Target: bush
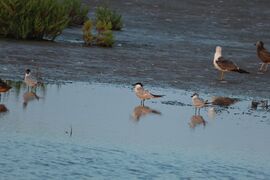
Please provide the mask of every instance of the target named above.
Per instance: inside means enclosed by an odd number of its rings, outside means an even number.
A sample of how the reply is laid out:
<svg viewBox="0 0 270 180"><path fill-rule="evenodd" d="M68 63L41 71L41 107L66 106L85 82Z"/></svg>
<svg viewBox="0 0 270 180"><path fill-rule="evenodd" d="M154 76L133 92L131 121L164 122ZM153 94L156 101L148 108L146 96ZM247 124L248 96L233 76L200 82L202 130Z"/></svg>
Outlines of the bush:
<svg viewBox="0 0 270 180"><path fill-rule="evenodd" d="M69 13L70 21L69 25L83 25L84 22L88 20L88 16L87 16L89 11L89 7L87 6L82 6L82 0L67 0L67 4L66 5L69 9Z"/></svg>
<svg viewBox="0 0 270 180"><path fill-rule="evenodd" d="M89 46L93 45L94 39L94 35L93 37L91 30L92 32L92 22L93 21L89 20L85 22L83 26L83 39L86 45Z"/></svg>
<svg viewBox="0 0 270 180"><path fill-rule="evenodd" d="M106 7L98 7L96 10L95 14L96 18L96 22L103 21L101 22L111 23L112 26L110 30L121 30L123 26L122 16L114 11L113 11Z"/></svg>
<svg viewBox="0 0 270 180"><path fill-rule="evenodd" d="M83 16L83 14L87 14L85 8L81 8L80 4L82 0L0 0L0 36L13 38L20 39L33 39L40 40L44 39L53 40L59 35L60 35L64 28L66 28L70 23L79 22Z"/></svg>
<svg viewBox="0 0 270 180"><path fill-rule="evenodd" d="M96 23L97 35L92 35L92 27L93 25L91 20L89 20L85 22L82 30L83 32L83 38L84 40L86 45L89 46L96 45L106 47L112 47L112 46L114 43L114 37L112 31L110 30L111 28L111 23L107 23L105 22L99 21Z"/></svg>

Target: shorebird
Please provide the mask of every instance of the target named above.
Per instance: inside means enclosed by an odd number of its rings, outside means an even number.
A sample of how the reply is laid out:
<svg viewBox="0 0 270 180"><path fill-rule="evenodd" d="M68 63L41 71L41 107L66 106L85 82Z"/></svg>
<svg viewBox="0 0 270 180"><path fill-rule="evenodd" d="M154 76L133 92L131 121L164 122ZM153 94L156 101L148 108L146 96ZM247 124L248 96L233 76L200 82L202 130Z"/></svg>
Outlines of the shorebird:
<svg viewBox="0 0 270 180"><path fill-rule="evenodd" d="M11 88L11 86L10 86L1 79L0 80L0 101L1 99L1 93L3 93L9 91Z"/></svg>
<svg viewBox="0 0 270 180"><path fill-rule="evenodd" d="M29 88L34 88L38 85L38 81L32 78L30 69L26 69L25 74L24 80L25 84L29 87L27 88L31 87Z"/></svg>
<svg viewBox="0 0 270 180"><path fill-rule="evenodd" d="M140 100L141 98L141 105L144 106L144 101L150 99L155 98L159 98L165 96L163 95L156 95L151 93L147 90L144 89L142 83L138 82L138 83L133 84L134 88L134 91L136 95Z"/></svg>
<svg viewBox="0 0 270 180"><path fill-rule="evenodd" d="M244 70L239 68L236 64L229 60L223 58L222 55L222 48L219 46L217 46L216 49L213 62L215 68L221 71L221 77L220 79L221 81L224 80L224 72L231 72L246 73L250 73Z"/></svg>
<svg viewBox="0 0 270 180"><path fill-rule="evenodd" d="M200 96L196 93L195 93L191 96L192 100L192 103L195 108L195 116L197 112L197 108L198 109L198 113L200 113L200 108L204 107L205 105L209 104L207 100L206 101L199 97Z"/></svg>
<svg viewBox="0 0 270 180"><path fill-rule="evenodd" d="M262 71L266 72L267 70L268 65L270 62L270 54L264 47L264 43L261 41L259 41L255 44L257 49L257 54L258 56L261 60L263 62L259 70Z"/></svg>

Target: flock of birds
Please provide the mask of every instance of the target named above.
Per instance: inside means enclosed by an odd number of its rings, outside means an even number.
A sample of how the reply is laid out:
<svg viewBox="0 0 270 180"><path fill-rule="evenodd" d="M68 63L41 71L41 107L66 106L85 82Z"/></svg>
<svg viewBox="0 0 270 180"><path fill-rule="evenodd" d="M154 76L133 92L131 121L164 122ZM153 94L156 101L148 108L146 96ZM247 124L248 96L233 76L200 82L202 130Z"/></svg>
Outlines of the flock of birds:
<svg viewBox="0 0 270 180"><path fill-rule="evenodd" d="M224 73L227 72L250 73L249 72L240 68L233 62L224 58L222 55L222 48L219 46L217 46L215 51L213 63L215 68L221 72L221 74L220 81L224 80ZM163 97L165 95L157 95L153 94L147 90L144 89L142 83L138 82L139 83L134 84L134 91L136 95L141 101L141 105L144 106L144 101L150 99ZM270 62L270 54L264 47L264 43L261 41L259 41L255 44L257 49L257 54L263 63L259 70L262 71L267 71L267 67ZM199 94L195 93L191 96L192 100L192 103L195 108L195 115L198 111L199 114L201 108L209 104L209 103L206 99L206 101L199 97Z"/></svg>
<svg viewBox="0 0 270 180"><path fill-rule="evenodd" d="M222 48L219 46L217 46L215 52L213 63L215 68L221 72L221 75L220 80L224 80L224 73L227 72L250 73L240 68L233 62L224 58L222 55ZM134 91L136 95L141 101L141 105L144 106L144 104L145 100L162 97L165 95L156 95L151 93L143 88L143 84L139 82L135 84L134 85ZM262 71L267 71L268 64L270 63L270 54L264 47L264 43L261 41L259 41L255 44L257 49L257 54L263 63L259 70ZM195 115L197 111L200 112L200 108L201 108L208 104L208 101L204 101L197 93L195 93L191 96L193 105L195 108ZM39 82L32 77L30 69L27 69L25 72L24 83L28 86L28 90L36 87L38 86ZM10 90L12 88L7 83L0 79L0 100L1 98L1 93L4 93Z"/></svg>

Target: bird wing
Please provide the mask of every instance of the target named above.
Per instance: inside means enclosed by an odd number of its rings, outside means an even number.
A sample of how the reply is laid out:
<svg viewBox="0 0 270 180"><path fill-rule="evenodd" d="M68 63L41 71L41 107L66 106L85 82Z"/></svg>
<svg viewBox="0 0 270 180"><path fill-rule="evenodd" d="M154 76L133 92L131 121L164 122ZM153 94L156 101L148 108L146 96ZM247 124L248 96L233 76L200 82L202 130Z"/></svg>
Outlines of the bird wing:
<svg viewBox="0 0 270 180"><path fill-rule="evenodd" d="M201 98L195 98L193 101L194 105L196 106L200 106L205 104L205 101Z"/></svg>
<svg viewBox="0 0 270 180"><path fill-rule="evenodd" d="M219 57L217 61L216 62L221 69L228 71L232 71L239 68L238 67L236 64L229 60L224 59L223 57Z"/></svg>
<svg viewBox="0 0 270 180"><path fill-rule="evenodd" d="M265 49L263 49L259 51L259 54L258 54L261 60L266 63L270 63L270 53Z"/></svg>

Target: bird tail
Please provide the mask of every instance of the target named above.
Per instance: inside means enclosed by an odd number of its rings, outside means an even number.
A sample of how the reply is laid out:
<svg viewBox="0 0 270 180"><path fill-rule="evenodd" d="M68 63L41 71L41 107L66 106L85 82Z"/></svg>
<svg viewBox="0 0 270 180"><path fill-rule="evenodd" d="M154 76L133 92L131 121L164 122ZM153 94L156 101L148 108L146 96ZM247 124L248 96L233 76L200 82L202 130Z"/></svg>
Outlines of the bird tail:
<svg viewBox="0 0 270 180"><path fill-rule="evenodd" d="M249 72L245 70L238 68L239 69L235 69L234 71L240 73L244 73L249 74Z"/></svg>
<svg viewBox="0 0 270 180"><path fill-rule="evenodd" d="M158 98L166 96L164 95L160 95L150 94L155 98Z"/></svg>

